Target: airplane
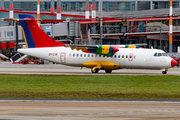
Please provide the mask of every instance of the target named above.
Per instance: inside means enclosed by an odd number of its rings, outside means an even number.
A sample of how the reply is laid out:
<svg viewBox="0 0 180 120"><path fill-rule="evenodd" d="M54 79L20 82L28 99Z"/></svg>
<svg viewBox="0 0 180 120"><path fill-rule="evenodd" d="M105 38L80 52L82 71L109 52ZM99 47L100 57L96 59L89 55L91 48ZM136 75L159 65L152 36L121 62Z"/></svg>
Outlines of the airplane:
<svg viewBox="0 0 180 120"><path fill-rule="evenodd" d="M92 73L97 73L101 70L105 70L106 73L110 73L114 70L121 69L150 69L161 70L162 74L166 74L168 69L173 67L177 65L177 62L166 54L163 50L153 49L142 49L132 45L83 45L67 44L60 42L55 41L44 32L40 28L37 23L35 19L32 15L20 14L19 16L19 20L21 24L27 48L23 49L18 49L18 52L31 56L39 58L53 62L69 66L90 68Z"/></svg>

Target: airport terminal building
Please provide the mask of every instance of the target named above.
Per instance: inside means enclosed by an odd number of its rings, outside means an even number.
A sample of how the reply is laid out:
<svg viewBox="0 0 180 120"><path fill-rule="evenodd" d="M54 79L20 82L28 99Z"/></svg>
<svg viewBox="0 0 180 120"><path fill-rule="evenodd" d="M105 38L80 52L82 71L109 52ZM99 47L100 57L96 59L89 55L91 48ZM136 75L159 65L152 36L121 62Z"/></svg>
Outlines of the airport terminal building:
<svg viewBox="0 0 180 120"><path fill-rule="evenodd" d="M152 46L155 48L162 49L169 53L169 11L170 1L168 0L107 0L103 0L102 8L103 12L103 44L128 44L147 43L147 46L143 46L149 48ZM98 19L99 13L99 0L40 0L40 13L41 25L49 35L53 38L57 40L65 39L69 39L77 44L99 44L100 32L100 20ZM37 17L37 0L0 0L0 16L1 20L0 25L0 44L1 49L10 46L13 48L15 43L16 35L15 22L10 21L10 15L13 10L13 18L18 18L18 14L23 13L27 14L31 14L35 17ZM178 46L180 46L180 0L173 0L173 52L177 52ZM14 26L13 30L3 31L6 30L2 27L9 25ZM18 34L19 40L23 41L22 33L19 27ZM57 13L61 13L61 17L57 18ZM51 28L51 32L47 30L46 27ZM64 25L55 25L58 23L62 23ZM56 31L61 31L62 33L54 32ZM125 20L125 22L121 21ZM124 30L122 26L124 26Z"/></svg>

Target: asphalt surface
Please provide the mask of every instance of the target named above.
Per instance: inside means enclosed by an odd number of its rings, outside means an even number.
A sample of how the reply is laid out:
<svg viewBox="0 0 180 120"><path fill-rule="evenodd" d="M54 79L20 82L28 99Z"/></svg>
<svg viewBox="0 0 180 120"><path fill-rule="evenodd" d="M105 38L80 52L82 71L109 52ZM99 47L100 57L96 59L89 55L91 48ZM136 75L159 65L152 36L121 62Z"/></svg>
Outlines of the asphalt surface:
<svg viewBox="0 0 180 120"><path fill-rule="evenodd" d="M45 74L62 75L110 75L108 74L104 72L106 71L102 70L98 72L100 73L96 74L92 74L90 69L86 68L74 67L66 66L58 64L46 64L42 65L32 64L24 64L26 65L18 64L12 64L9 62L1 62L0 67L0 74ZM109 74L112 75L162 75L162 74L161 70L154 70L136 69L122 69L118 70L115 70L111 73ZM167 75L180 75L180 68L176 67L172 68L171 68L167 71Z"/></svg>
<svg viewBox="0 0 180 120"><path fill-rule="evenodd" d="M0 119L17 120L180 120L180 100L64 100L32 99L0 99ZM0 67L0 74L51 74L60 75L64 74L69 75L95 75L90 72L90 69L84 68L83 69L74 67L65 66L57 64L47 64L43 65L31 64L24 65L20 64L12 64L8 62L1 62ZM160 70L140 70L123 69L121 70L116 70L111 73L113 75L162 75ZM180 75L180 68L175 67L170 69L166 75ZM97 75L108 75L104 71L100 71Z"/></svg>

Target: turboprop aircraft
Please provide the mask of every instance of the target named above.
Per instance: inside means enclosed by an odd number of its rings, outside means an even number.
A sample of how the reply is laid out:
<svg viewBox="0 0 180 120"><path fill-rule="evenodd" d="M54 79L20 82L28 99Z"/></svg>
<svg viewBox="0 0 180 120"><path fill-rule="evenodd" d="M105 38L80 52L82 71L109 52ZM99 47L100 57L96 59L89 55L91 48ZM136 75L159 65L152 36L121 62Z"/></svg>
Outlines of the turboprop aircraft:
<svg viewBox="0 0 180 120"><path fill-rule="evenodd" d="M19 18L25 38L27 49L18 49L18 52L31 56L43 59L57 63L70 66L81 67L85 67L90 68L92 73L98 73L99 70L105 70L106 73L110 73L114 70L126 68L129 69L158 69L162 71L162 75L167 73L167 69L176 66L177 62L166 54L164 51L156 49L141 49L136 46L126 45L77 45L61 43L56 41L49 37L46 33L41 30L33 16L24 14L19 14Z"/></svg>

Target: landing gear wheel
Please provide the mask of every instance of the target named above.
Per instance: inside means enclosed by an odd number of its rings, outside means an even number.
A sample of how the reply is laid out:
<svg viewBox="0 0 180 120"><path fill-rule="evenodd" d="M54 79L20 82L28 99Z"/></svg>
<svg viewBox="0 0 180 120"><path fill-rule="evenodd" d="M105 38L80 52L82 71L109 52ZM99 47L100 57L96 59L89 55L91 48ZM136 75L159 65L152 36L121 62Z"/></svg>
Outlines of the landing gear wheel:
<svg viewBox="0 0 180 120"><path fill-rule="evenodd" d="M162 71L162 74L167 74L167 71Z"/></svg>
<svg viewBox="0 0 180 120"><path fill-rule="evenodd" d="M91 72L94 73L98 73L99 69L96 69L92 70L91 68Z"/></svg>
<svg viewBox="0 0 180 120"><path fill-rule="evenodd" d="M111 70L105 70L106 73L111 73L113 71Z"/></svg>

